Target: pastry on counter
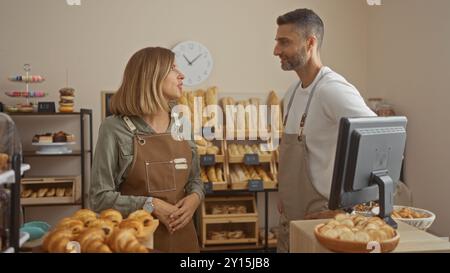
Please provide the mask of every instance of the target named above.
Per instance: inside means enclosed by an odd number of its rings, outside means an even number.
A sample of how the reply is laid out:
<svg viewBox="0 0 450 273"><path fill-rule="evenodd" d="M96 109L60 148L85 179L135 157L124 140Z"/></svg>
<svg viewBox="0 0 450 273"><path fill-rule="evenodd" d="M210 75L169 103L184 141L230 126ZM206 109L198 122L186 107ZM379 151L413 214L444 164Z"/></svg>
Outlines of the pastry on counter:
<svg viewBox="0 0 450 273"><path fill-rule="evenodd" d="M240 239L245 238L245 236L244 231L240 230L236 230L234 231L230 231L227 233L227 237L230 239Z"/></svg>
<svg viewBox="0 0 450 273"><path fill-rule="evenodd" d="M226 240L228 239L227 232L225 231L211 231L207 233L210 240Z"/></svg>
<svg viewBox="0 0 450 273"><path fill-rule="evenodd" d="M119 211L112 209L109 209L102 211L99 217L101 218L99 219L105 219L109 220L114 223L115 226L118 227L118 225L122 222L123 218L121 213Z"/></svg>

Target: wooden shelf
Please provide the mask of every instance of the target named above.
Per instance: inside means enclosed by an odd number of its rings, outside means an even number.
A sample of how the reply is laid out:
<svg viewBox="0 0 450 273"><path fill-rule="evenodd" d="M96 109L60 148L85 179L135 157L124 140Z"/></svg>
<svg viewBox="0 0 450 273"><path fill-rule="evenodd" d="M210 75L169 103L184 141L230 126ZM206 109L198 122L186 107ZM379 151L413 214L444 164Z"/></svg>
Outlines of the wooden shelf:
<svg viewBox="0 0 450 273"><path fill-rule="evenodd" d="M92 110L82 109L84 111L78 112L65 113L57 112L53 113L47 112L6 112L8 115L13 116L61 116L76 115L92 113Z"/></svg>
<svg viewBox="0 0 450 273"><path fill-rule="evenodd" d="M73 152L69 154L36 154L36 151L23 151L23 156L26 157L52 157L71 156L81 156L82 154L82 152L78 150ZM86 153L90 153L92 151L88 150L84 152Z"/></svg>
<svg viewBox="0 0 450 273"><path fill-rule="evenodd" d="M240 245L221 245L209 246L201 247L200 250L202 252L207 252L226 251L247 250L262 250L264 249L264 245L252 244L242 244Z"/></svg>

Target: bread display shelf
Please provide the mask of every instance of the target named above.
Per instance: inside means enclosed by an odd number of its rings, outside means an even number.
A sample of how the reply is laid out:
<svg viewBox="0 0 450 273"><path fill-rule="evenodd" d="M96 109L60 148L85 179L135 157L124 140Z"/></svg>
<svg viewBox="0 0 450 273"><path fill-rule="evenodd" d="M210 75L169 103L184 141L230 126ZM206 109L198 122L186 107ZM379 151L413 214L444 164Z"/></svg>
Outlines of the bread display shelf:
<svg viewBox="0 0 450 273"><path fill-rule="evenodd" d="M270 181L262 181L263 187L265 189L276 189L278 185L278 183L276 180L277 175L277 171L275 163L272 160L269 165L269 169L270 175L273 179ZM230 182L230 186L232 190L248 190L249 188L249 183L248 185L249 180L242 180L244 181ZM226 167L226 171L228 175L229 178L230 174L230 169L229 165L227 169ZM231 181L231 179L228 180Z"/></svg>
<svg viewBox="0 0 450 273"><path fill-rule="evenodd" d="M241 244L245 244L252 243L258 244L259 233L258 228L258 220L253 217L248 218L232 219L219 219L209 220L207 219L203 221L201 229L201 238L202 246L211 245ZM240 238L233 238L231 234L238 234L238 233L242 234ZM222 235L215 238L212 234L217 234Z"/></svg>
<svg viewBox="0 0 450 273"><path fill-rule="evenodd" d="M245 217L253 217L257 219L258 215L257 211L256 202L254 196L224 196L222 197L207 197L202 204L201 209L203 219L224 219L231 220L240 218Z"/></svg>
<svg viewBox="0 0 450 273"><path fill-rule="evenodd" d="M24 191L30 190L33 192L39 192L39 190L44 188L48 189L47 192L51 189L54 189L55 194L51 196L46 196L38 197L34 196L28 197L23 197L22 194L21 202L22 205L36 205L69 204L73 204L79 202L81 198L81 176L69 176L65 177L53 177L31 178L22 178L22 193L23 195ZM64 196L57 196L56 193L57 189L64 189Z"/></svg>

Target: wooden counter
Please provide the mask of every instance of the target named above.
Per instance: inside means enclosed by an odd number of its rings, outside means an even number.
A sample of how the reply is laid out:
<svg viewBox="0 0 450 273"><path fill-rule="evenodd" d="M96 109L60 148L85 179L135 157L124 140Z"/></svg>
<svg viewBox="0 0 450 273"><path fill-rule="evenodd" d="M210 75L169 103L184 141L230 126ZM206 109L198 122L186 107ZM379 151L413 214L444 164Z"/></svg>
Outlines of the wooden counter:
<svg viewBox="0 0 450 273"><path fill-rule="evenodd" d="M450 253L450 242L439 238L429 233L417 229L402 222L398 222L398 231L400 235L400 241L397 247L394 252L406 253L417 252L423 253L424 252L441 252ZM314 229L317 225L329 221L327 220L304 220L300 221L292 221L290 224L290 253L329 253L331 252L320 244L316 239L314 233Z"/></svg>

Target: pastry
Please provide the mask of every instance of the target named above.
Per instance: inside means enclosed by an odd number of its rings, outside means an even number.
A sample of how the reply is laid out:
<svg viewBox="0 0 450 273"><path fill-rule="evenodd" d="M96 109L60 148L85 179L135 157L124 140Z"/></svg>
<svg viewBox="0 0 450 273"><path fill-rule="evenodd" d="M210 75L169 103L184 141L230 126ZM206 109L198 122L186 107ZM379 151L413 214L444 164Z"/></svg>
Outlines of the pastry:
<svg viewBox="0 0 450 273"><path fill-rule="evenodd" d="M223 182L224 181L223 177L223 173L221 168L220 167L216 167L215 169L217 181L219 182Z"/></svg>
<svg viewBox="0 0 450 273"><path fill-rule="evenodd" d="M84 231L84 224L81 220L75 219L69 217L65 217L67 218L64 218L58 222L55 228L55 230L60 229L70 230L73 235L76 236L80 234L83 229Z"/></svg>
<svg viewBox="0 0 450 273"><path fill-rule="evenodd" d="M208 232L208 233L210 240L225 240L229 237L227 237L227 232L225 231L210 231L212 232Z"/></svg>
<svg viewBox="0 0 450 273"><path fill-rule="evenodd" d="M146 230L144 231L148 234L149 233L153 233L156 229L159 223L157 220L155 220L151 214L144 210L137 210L129 215L127 219L132 219L141 222Z"/></svg>
<svg viewBox="0 0 450 273"><path fill-rule="evenodd" d="M71 188L65 188L65 192L64 196L68 197L72 196L73 192L73 189Z"/></svg>
<svg viewBox="0 0 450 273"><path fill-rule="evenodd" d="M126 228L128 229L116 229L112 236L108 241L108 244L112 251L119 253L148 253L147 248L141 244L139 242L135 236L135 230Z"/></svg>
<svg viewBox="0 0 450 273"><path fill-rule="evenodd" d="M227 233L227 237L230 239L240 239L245 237L244 234L245 233L241 230L238 230L234 231L230 231Z"/></svg>
<svg viewBox="0 0 450 273"><path fill-rule="evenodd" d="M56 196L59 197L64 197L65 191L65 189L63 188L57 188L56 191Z"/></svg>
<svg viewBox="0 0 450 273"><path fill-rule="evenodd" d="M97 215L92 211L87 209L81 209L74 213L75 214L71 217L82 221L86 227L89 226L90 222L91 222L97 219Z"/></svg>
<svg viewBox="0 0 450 273"><path fill-rule="evenodd" d="M48 190L48 188L43 188L39 189L37 193L37 197L41 198L45 196Z"/></svg>
<svg viewBox="0 0 450 273"><path fill-rule="evenodd" d="M55 188L50 188L45 195L45 197L54 197L56 193L56 192Z"/></svg>
<svg viewBox="0 0 450 273"><path fill-rule="evenodd" d="M74 108L70 106L60 106L59 108L59 112L65 113L69 113L73 112Z"/></svg>
<svg viewBox="0 0 450 273"><path fill-rule="evenodd" d="M74 236L70 230L60 229L61 230L56 230L47 234L44 239L43 242L42 247L44 251L51 253L69 253L72 249L68 247L68 243L74 239Z"/></svg>
<svg viewBox="0 0 450 273"><path fill-rule="evenodd" d="M100 228L93 227L85 229L78 237L77 240L80 245L82 253L113 253L106 243L105 245L106 237L104 231ZM98 243L92 243L96 241Z"/></svg>
<svg viewBox="0 0 450 273"><path fill-rule="evenodd" d="M30 197L31 198L37 198L37 192L33 192Z"/></svg>
<svg viewBox="0 0 450 273"><path fill-rule="evenodd" d="M101 219L105 219L109 220L113 223L115 227L119 227L118 226L123 219L122 215L119 211L112 209L108 209L101 212L99 218Z"/></svg>
<svg viewBox="0 0 450 273"><path fill-rule="evenodd" d="M72 96L73 98L75 90L72 88L63 88L59 90L60 96Z"/></svg>
<svg viewBox="0 0 450 273"><path fill-rule="evenodd" d="M21 198L28 198L32 195L33 191L30 189L26 189L22 191L21 194Z"/></svg>
<svg viewBox="0 0 450 273"><path fill-rule="evenodd" d="M224 212L224 208L222 206L214 205L216 206L212 206L211 210L211 214L224 214L228 212Z"/></svg>

